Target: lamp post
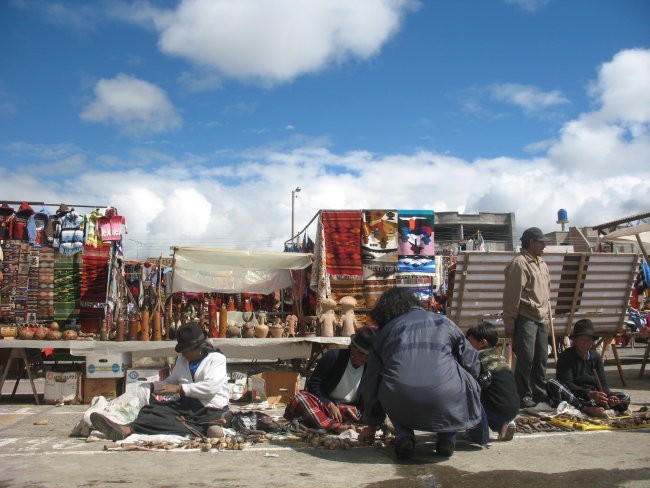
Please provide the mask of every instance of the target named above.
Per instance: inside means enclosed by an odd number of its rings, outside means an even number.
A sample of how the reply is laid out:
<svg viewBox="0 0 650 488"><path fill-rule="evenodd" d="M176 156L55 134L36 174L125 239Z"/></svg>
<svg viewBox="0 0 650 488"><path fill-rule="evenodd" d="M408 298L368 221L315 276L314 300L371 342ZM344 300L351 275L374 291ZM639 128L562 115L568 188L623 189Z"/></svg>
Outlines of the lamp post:
<svg viewBox="0 0 650 488"><path fill-rule="evenodd" d="M291 193L292 193L291 211L291 241L293 245L294 243L294 239L295 233L294 229L295 215L295 200L297 197L297 193L301 191L300 187L296 187Z"/></svg>

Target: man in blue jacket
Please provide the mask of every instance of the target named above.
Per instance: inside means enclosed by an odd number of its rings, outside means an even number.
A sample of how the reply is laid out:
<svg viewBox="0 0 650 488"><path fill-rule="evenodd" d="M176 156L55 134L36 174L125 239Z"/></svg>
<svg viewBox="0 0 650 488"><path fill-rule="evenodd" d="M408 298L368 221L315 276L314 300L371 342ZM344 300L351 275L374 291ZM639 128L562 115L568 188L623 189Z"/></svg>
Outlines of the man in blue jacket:
<svg viewBox="0 0 650 488"><path fill-rule="evenodd" d="M393 288L383 293L370 315L379 328L369 355L366 377L362 386L364 405L364 420L369 426L359 435L362 441L374 439L377 428L388 415L394 427L396 435L395 451L398 459L407 459L413 456L415 441L414 430L437 432L436 454L447 457L454 453L457 431L479 428L482 416L478 378L481 367L477 353L457 325L444 316L424 310L411 292L403 288Z"/></svg>

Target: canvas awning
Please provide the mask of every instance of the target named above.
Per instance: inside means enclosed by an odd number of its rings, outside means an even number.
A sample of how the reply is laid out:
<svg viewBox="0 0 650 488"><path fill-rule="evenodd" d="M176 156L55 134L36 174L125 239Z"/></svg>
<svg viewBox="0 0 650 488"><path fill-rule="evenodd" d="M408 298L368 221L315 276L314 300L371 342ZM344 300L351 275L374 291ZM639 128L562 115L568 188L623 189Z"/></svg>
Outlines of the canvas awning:
<svg viewBox="0 0 650 488"><path fill-rule="evenodd" d="M601 240L609 242L616 242L629 244L632 243L637 243L643 253L647 262L648 256L645 245L650 244L650 223L646 223L640 225L618 229L600 237Z"/></svg>
<svg viewBox="0 0 650 488"><path fill-rule="evenodd" d="M269 294L279 289L290 287L292 283L290 270L304 269L312 263L311 255L304 253L294 253L186 247L174 247L172 283L172 292L182 291L191 292L250 293Z"/></svg>

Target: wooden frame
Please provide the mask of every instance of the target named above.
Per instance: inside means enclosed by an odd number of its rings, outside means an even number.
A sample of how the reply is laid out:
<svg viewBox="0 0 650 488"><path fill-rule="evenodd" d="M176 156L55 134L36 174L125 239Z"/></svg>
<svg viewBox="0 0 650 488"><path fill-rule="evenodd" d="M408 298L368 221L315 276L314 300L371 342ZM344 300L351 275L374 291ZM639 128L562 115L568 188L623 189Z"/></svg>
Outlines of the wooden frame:
<svg viewBox="0 0 650 488"><path fill-rule="evenodd" d="M582 253L547 253L543 258L548 265L551 279L551 305L555 330L559 336L568 336L571 332L574 322L582 318L590 318L595 330L604 340L604 353L612 338L623 331L628 304L640 258L636 254ZM505 284L504 269L517 253L464 252L459 255L456 267L455 287L447 314L463 331L485 319L501 324L500 336L504 335L500 317L502 313L502 297ZM625 382L616 347L611 346L624 386Z"/></svg>

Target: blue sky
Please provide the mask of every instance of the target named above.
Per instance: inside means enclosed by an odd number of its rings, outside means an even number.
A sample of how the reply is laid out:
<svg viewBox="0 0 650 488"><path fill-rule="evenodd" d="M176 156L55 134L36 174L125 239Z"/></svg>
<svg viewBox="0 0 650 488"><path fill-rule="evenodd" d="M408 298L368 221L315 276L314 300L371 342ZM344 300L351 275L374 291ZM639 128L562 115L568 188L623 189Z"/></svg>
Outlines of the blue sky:
<svg viewBox="0 0 650 488"><path fill-rule="evenodd" d="M145 2L11 0L0 3L0 199L115 206L127 219L129 233L125 245L130 256L167 255L172 245L280 250L291 231L291 189L302 187L295 202L295 227L300 230L320 208L414 208L467 212L515 212L518 228L534 225L554 231L557 209L566 208L573 226L593 225L649 210L646 186L650 178L650 3L644 0L429 0L312 0L197 0Z"/></svg>

